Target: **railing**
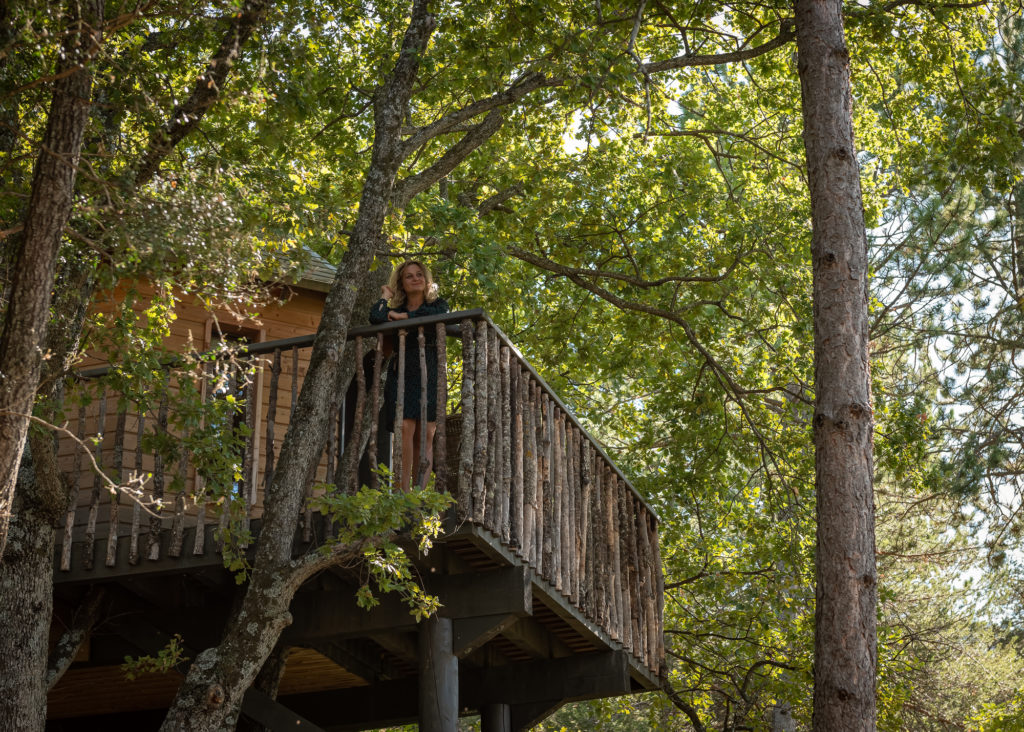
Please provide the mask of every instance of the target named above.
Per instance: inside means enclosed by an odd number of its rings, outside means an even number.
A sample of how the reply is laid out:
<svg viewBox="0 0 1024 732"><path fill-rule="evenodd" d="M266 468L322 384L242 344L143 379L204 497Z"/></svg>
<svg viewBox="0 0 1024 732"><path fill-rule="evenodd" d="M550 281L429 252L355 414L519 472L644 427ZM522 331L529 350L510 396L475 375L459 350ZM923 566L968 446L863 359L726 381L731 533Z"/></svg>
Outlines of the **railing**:
<svg viewBox="0 0 1024 732"><path fill-rule="evenodd" d="M359 481L376 485L377 473L365 468L380 461L401 467L404 375L409 368L421 369L421 419L426 419L426 360L433 357L423 337L432 329L437 335L437 427L434 446L436 485L455 496L457 519L486 529L590 620L655 672L662 656L662 592L657 517L601 448L500 330L479 309L350 330L357 358L354 404L336 403L319 465L306 482L307 498L320 490L352 490ZM153 476L137 493L128 517L119 492L104 491L107 477L96 470L85 502L73 501L66 519L60 569L71 569L71 545L76 531L85 539L83 567L91 570L100 536L100 508L108 494L105 564L116 565L119 541L128 540L127 561L132 564L167 556L202 555L211 550L205 538L210 524L226 527L232 512L222 506L235 504L235 518L244 523L260 514L263 490L272 481L277 451L296 399L313 335L247 346L247 357L260 359L252 378L232 385L230 371L210 362L166 369L164 396L147 408L130 409L133 401L113 392L102 378L113 372L107 366L81 373L81 388L95 392L91 405L79 409L76 429L79 440L98 434L91 457L114 483L125 484L129 472ZM233 434L244 435L238 480L217 495L209 489L207 470L191 461L188 436L210 426L175 418L171 402L190 388L202 403L235 395L244 405ZM395 429L389 450L380 424L386 339L397 331L401 342L396 354L398 382ZM88 475L82 449L64 448L65 469L79 482ZM308 500L301 521L304 540L313 540L314 516ZM418 338L418 363L406 364L404 338ZM461 338L450 350L447 336L456 334ZM372 369L360 367L372 351ZM190 546L185 546L186 528L193 528ZM150 448L160 444L177 446L173 451ZM419 454L427 453L424 430Z"/></svg>

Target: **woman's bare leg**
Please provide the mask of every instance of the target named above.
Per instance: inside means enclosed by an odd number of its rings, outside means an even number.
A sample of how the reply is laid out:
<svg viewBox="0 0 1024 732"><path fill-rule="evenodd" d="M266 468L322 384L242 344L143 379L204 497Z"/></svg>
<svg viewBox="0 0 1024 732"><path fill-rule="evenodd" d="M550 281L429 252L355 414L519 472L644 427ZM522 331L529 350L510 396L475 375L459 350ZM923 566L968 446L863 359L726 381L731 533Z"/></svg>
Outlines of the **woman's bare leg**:
<svg viewBox="0 0 1024 732"><path fill-rule="evenodd" d="M414 467L418 462L418 420L410 419L403 419L402 428L403 445L402 450L402 462L399 487L404 492L408 492L412 483L412 478Z"/></svg>
<svg viewBox="0 0 1024 732"><path fill-rule="evenodd" d="M426 470L419 479L419 488L424 488L428 482L430 473L433 465L433 451L434 439L436 428L436 422L427 422L427 463ZM417 453L419 448L419 433L416 437ZM419 460L417 460L417 471L419 471Z"/></svg>

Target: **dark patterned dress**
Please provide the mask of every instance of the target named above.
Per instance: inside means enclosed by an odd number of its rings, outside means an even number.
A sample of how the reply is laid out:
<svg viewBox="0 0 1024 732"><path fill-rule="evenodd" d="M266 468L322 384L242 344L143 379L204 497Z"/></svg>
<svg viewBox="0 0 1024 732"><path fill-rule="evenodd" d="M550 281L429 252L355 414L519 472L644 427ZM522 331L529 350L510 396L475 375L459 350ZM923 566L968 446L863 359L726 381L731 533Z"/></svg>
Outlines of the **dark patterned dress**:
<svg viewBox="0 0 1024 732"><path fill-rule="evenodd" d="M421 416L420 396L421 390L421 378L419 358L418 331L415 323L410 323L405 340L405 383L403 393L403 418L419 420ZM437 364L436 327L431 325L425 328L427 379L427 417L430 422L436 421ZM425 303L411 312L404 305L397 308L389 308L386 300L382 298L371 308L369 319L372 324L388 323L388 314L391 310L409 314L410 319L449 312L449 305L441 297L430 303ZM394 429L395 408L397 401L397 382L399 337L397 331L393 337L393 349L395 354L388 365L385 387L385 426L390 431Z"/></svg>

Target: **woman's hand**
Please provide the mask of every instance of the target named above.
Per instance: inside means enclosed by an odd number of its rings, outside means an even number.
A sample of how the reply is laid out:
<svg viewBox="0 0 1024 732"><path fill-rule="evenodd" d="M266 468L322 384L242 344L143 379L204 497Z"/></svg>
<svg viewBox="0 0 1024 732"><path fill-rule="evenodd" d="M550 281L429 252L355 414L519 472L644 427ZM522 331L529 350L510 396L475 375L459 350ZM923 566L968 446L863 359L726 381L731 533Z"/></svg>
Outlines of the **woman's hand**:
<svg viewBox="0 0 1024 732"><path fill-rule="evenodd" d="M408 313L393 311L389 311L388 316L389 321L395 321L410 318Z"/></svg>
<svg viewBox="0 0 1024 732"><path fill-rule="evenodd" d="M394 292L391 288L386 285L381 286L382 297L387 300L391 300L394 296Z"/></svg>

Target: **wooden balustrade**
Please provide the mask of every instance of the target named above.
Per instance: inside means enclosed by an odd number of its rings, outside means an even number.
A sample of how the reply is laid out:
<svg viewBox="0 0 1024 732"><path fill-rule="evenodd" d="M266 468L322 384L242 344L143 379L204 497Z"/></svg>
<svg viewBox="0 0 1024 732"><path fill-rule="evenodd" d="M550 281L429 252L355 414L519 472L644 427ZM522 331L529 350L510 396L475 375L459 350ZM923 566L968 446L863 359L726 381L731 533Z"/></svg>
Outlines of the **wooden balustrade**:
<svg viewBox="0 0 1024 732"><path fill-rule="evenodd" d="M359 365L372 350L367 368L357 368L352 391L331 407L330 425L319 463L306 479L305 493L308 499L318 490L354 490L360 482L377 487L376 462L401 467L404 374L419 369L421 419L426 419L427 360L437 358L437 427L434 446L436 485L453 493L455 517L487 531L559 593L586 618L651 669L657 669L662 657L662 587L657 518L601 448L500 330L481 311L475 310L354 329L349 334ZM128 540L128 563L216 551L206 540L214 520L222 530L233 519L244 525L261 514L263 492L273 479L277 453L294 406L313 340L311 336L251 345L244 350L254 367L248 378L214 360L167 366L162 397L142 410L114 390L109 366L82 372L78 390L91 396L92 402L78 409L73 430L84 444L94 438L91 456L97 466L90 488L80 479L89 473L85 452L67 439L61 448L65 466L79 487L65 520L60 570L72 568L71 540L84 540L83 567L91 570L104 531L104 564L117 563L119 541ZM217 427L177 419L173 399L188 388L198 390L203 400L238 398L244 407L223 430L246 434L240 454L234 456L240 475L231 485L213 486L211 472L190 455L187 438ZM380 425L385 376L384 345L397 332L400 346L393 357L399 381L393 435L384 434ZM301 519L303 541L314 541L316 517L307 499ZM124 486L130 474L151 476L136 492L110 491L108 480ZM405 338L415 338L417 359L406 359ZM426 460L413 467L419 481L425 480ZM459 335L457 347L448 349L447 335ZM436 333L436 347L427 346L426 333ZM462 382L449 395L449 379Z"/></svg>

